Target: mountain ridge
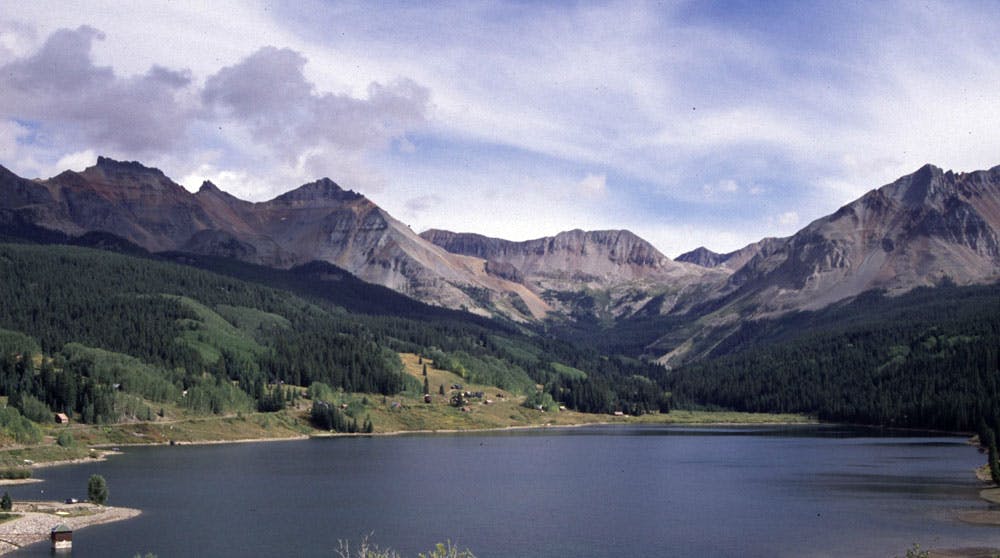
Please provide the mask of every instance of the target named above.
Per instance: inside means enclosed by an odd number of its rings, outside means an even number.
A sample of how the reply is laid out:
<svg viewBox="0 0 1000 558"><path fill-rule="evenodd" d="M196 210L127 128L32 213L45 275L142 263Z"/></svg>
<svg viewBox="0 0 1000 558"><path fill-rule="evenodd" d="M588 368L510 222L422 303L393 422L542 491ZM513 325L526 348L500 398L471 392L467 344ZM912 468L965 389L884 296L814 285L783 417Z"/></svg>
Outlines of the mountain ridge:
<svg viewBox="0 0 1000 558"><path fill-rule="evenodd" d="M285 269L317 260L331 263L360 278L431 304L522 321L569 320L605 325L631 316L684 315L715 325L752 317L820 307L877 288L893 293L948 281L963 285L1000 279L1000 166L987 170L957 173L928 164L847 204L786 238L766 238L724 255L701 248L672 260L629 230L584 231L577 229L522 242L435 229L418 234L366 197L323 177L261 202L243 201L206 180L193 194L161 172L135 161L117 161L103 156L82 172L66 171L48 179L26 180L0 166L0 222L4 227L76 236L103 230L152 252L179 251L232 258Z"/></svg>

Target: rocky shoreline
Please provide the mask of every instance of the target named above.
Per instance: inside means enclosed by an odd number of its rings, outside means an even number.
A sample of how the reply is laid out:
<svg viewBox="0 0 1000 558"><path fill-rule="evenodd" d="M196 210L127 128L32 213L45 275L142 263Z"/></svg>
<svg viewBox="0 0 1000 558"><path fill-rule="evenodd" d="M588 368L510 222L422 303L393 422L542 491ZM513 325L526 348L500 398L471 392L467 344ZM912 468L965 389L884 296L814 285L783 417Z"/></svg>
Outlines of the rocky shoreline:
<svg viewBox="0 0 1000 558"><path fill-rule="evenodd" d="M87 503L64 504L56 502L34 501L16 502L11 513L20 517L0 523L0 555L15 551L25 546L49 539L51 529L60 524L65 524L73 530L78 530L89 526L125 520L138 516L141 512L137 509L103 506Z"/></svg>

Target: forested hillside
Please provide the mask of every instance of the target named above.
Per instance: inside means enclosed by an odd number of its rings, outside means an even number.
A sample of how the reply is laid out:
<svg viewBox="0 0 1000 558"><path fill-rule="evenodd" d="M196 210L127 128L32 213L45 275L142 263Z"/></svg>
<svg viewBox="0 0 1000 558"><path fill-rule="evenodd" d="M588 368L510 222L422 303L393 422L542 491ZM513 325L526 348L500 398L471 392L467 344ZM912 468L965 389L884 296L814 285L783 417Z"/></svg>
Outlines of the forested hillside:
<svg viewBox="0 0 1000 558"><path fill-rule="evenodd" d="M922 288L896 298L870 292L850 302L819 311L798 313L778 320L748 322L715 348L713 357L672 371L666 385L672 390L675 403L682 406L717 406L736 410L813 413L824 420L886 425L972 431L981 419L992 424L1000 412L1000 285L989 286Z"/></svg>
<svg viewBox="0 0 1000 558"><path fill-rule="evenodd" d="M65 412L80 421L98 423L151 418L158 403L172 402L201 413L224 413L250 409L277 410L290 395L281 385L309 386L316 382L351 392L391 394L422 387L402 372L398 352L423 353L472 381L525 393L534 393L536 383L545 385L578 408L608 412L623 408L639 412L658 410L666 403L660 391L619 390L617 378L652 374L659 368L634 360L607 359L594 352L520 332L510 325L430 307L361 282L324 263L283 272L215 258L192 258L176 254L169 258L189 264L62 245L0 244L0 393L25 415L42 422L54 412ZM567 370L581 369L571 386L560 384ZM197 264L218 269L219 274L191 266ZM574 393L600 394L591 399Z"/></svg>

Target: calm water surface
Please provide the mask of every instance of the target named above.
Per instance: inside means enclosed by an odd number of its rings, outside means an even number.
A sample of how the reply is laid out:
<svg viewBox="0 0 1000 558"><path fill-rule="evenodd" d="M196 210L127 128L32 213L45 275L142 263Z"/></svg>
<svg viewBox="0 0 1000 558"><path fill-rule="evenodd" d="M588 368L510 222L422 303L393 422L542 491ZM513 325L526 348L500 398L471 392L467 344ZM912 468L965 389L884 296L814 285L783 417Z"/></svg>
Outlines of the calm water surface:
<svg viewBox="0 0 1000 558"><path fill-rule="evenodd" d="M956 511L987 508L976 496L980 488L971 471L985 459L963 439L830 427L691 428L626 426L477 434L330 439L237 445L134 448L105 462L40 470L44 483L9 488L14 499L83 497L89 474L102 474L109 483L112 504L143 509L143 515L134 520L85 529L75 534L73 557L131 556L152 551L161 558L196 556L334 556L338 538L356 541L374 531L374 540L409 557L451 538L481 557L610 557L627 556L732 557L895 556L918 542L923 547L1000 545L1000 528L965 525L954 518ZM47 543L21 549L15 556L50 556Z"/></svg>

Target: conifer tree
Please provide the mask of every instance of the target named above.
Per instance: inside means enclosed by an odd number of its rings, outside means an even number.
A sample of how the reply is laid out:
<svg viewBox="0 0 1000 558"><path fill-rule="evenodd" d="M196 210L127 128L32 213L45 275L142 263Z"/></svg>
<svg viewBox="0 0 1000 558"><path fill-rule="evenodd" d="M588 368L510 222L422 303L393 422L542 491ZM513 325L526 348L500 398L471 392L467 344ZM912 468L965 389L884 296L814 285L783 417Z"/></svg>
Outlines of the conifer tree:
<svg viewBox="0 0 1000 558"><path fill-rule="evenodd" d="M994 483L1000 485L1000 453L999 455L995 435L989 437L988 454L988 463L991 477Z"/></svg>

